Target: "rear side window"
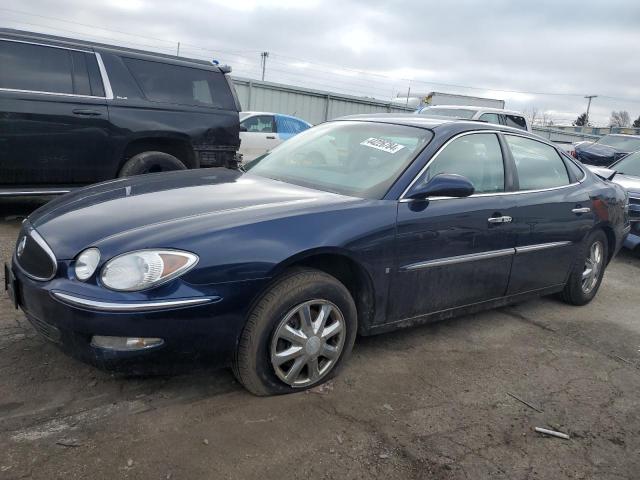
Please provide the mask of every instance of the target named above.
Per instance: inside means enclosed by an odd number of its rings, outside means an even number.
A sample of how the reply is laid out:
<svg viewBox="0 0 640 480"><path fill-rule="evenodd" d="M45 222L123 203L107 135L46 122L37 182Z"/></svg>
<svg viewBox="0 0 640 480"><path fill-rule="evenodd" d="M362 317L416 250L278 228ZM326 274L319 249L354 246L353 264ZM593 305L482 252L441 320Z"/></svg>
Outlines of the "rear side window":
<svg viewBox="0 0 640 480"><path fill-rule="evenodd" d="M70 50L17 42L5 41L0 41L0 88L24 90L53 93L74 94Z"/></svg>
<svg viewBox="0 0 640 480"><path fill-rule="evenodd" d="M256 115L248 118L240 122L240 126L245 128L247 132L262 133L271 133L275 132L274 117L270 115Z"/></svg>
<svg viewBox="0 0 640 480"><path fill-rule="evenodd" d="M504 191L504 166L501 148L496 134L477 134L465 135L454 140L442 150L432 162L416 185L425 184L438 174L445 173L462 175L471 181L475 189L475 193L492 193Z"/></svg>
<svg viewBox="0 0 640 480"><path fill-rule="evenodd" d="M534 190L550 188L568 185L570 182L567 170L564 162L558 153L553 147L531 139L510 135L504 135L515 162L518 175L520 190Z"/></svg>
<svg viewBox="0 0 640 480"><path fill-rule="evenodd" d="M506 125L512 127L518 128L523 130L527 130L526 120L523 117L515 115L511 115L507 114L506 116L505 114Z"/></svg>
<svg viewBox="0 0 640 480"><path fill-rule="evenodd" d="M310 127L303 122L296 119L291 118L282 116L276 116L276 121L278 128L278 132L283 133L296 134L302 132Z"/></svg>
<svg viewBox="0 0 640 480"><path fill-rule="evenodd" d="M235 110L235 104L227 82L222 73L201 69L174 65L151 61L128 58L123 58L124 62L132 73L146 97L151 101L156 102L209 107Z"/></svg>
<svg viewBox="0 0 640 480"><path fill-rule="evenodd" d="M492 113L484 113L486 114L482 114L479 118L479 120L494 124L501 124L500 119L498 114Z"/></svg>

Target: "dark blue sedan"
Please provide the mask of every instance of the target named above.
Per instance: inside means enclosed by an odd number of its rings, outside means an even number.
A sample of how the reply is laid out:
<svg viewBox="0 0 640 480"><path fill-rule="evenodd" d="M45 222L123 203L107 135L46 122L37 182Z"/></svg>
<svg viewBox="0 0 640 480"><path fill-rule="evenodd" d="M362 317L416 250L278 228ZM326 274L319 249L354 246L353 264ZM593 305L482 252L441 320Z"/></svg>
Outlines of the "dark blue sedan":
<svg viewBox="0 0 640 480"><path fill-rule="evenodd" d="M6 270L7 286L16 303L41 333L82 359L109 366L144 357L170 354L211 354L233 366L236 376L248 390L259 395L286 393L311 387L335 375L347 360L357 334L368 335L502 305L535 296L558 293L568 303L584 306L597 294L607 264L618 251L629 229L628 201L623 188L595 176L551 144L522 130L479 122L438 120L417 116L353 116L319 125L291 139L257 162L247 172L213 169L149 175L114 181L79 190L47 204L24 221L11 267Z"/></svg>

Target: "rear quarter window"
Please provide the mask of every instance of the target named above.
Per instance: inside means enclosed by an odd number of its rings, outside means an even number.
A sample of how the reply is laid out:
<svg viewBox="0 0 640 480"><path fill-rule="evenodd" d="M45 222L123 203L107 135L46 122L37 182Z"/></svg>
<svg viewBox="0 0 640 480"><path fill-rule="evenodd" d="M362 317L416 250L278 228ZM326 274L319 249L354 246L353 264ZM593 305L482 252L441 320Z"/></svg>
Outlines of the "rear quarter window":
<svg viewBox="0 0 640 480"><path fill-rule="evenodd" d="M505 114L505 122L507 126L518 128L523 130L527 130L527 126L526 121L523 116Z"/></svg>
<svg viewBox="0 0 640 480"><path fill-rule="evenodd" d="M136 80L147 99L154 102L217 108L235 110L235 103L228 84L223 74L215 71L130 58L123 58L124 62Z"/></svg>

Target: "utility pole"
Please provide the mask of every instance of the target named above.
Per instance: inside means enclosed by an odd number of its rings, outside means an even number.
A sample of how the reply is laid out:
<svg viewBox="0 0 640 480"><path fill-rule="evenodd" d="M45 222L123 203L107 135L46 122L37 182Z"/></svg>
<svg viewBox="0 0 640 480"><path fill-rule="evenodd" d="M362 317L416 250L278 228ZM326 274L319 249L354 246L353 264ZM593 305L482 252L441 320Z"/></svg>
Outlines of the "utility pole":
<svg viewBox="0 0 640 480"><path fill-rule="evenodd" d="M408 103L411 91L411 80L409 80L408 87L407 96L406 100L405 107L408 108Z"/></svg>
<svg viewBox="0 0 640 480"><path fill-rule="evenodd" d="M261 52L261 59L262 77L262 81L264 81L265 77L266 64L266 60L269 56L269 52L265 51L263 52Z"/></svg>
<svg viewBox="0 0 640 480"><path fill-rule="evenodd" d="M589 124L589 114L591 102L593 98L597 98L597 95L588 95L583 98L589 99L588 100L588 104L586 113L585 126L588 126Z"/></svg>
<svg viewBox="0 0 640 480"><path fill-rule="evenodd" d="M180 42L177 42L177 47L176 56L179 56L180 54Z"/></svg>

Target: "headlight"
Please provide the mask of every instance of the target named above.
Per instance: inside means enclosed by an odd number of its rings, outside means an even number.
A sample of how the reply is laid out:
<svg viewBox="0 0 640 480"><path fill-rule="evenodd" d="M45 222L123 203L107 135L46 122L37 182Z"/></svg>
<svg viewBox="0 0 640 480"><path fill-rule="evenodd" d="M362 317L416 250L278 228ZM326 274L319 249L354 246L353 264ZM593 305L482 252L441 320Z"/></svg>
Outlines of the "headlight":
<svg viewBox="0 0 640 480"><path fill-rule="evenodd" d="M75 263L75 275L79 280L84 281L91 277L95 271L100 260L100 251L96 248L92 247L81 252L78 256Z"/></svg>
<svg viewBox="0 0 640 480"><path fill-rule="evenodd" d="M173 250L140 250L117 256L106 263L102 270L101 281L109 289L121 291L135 291L142 290L157 286L185 273L197 263L198 257L192 253Z"/></svg>

